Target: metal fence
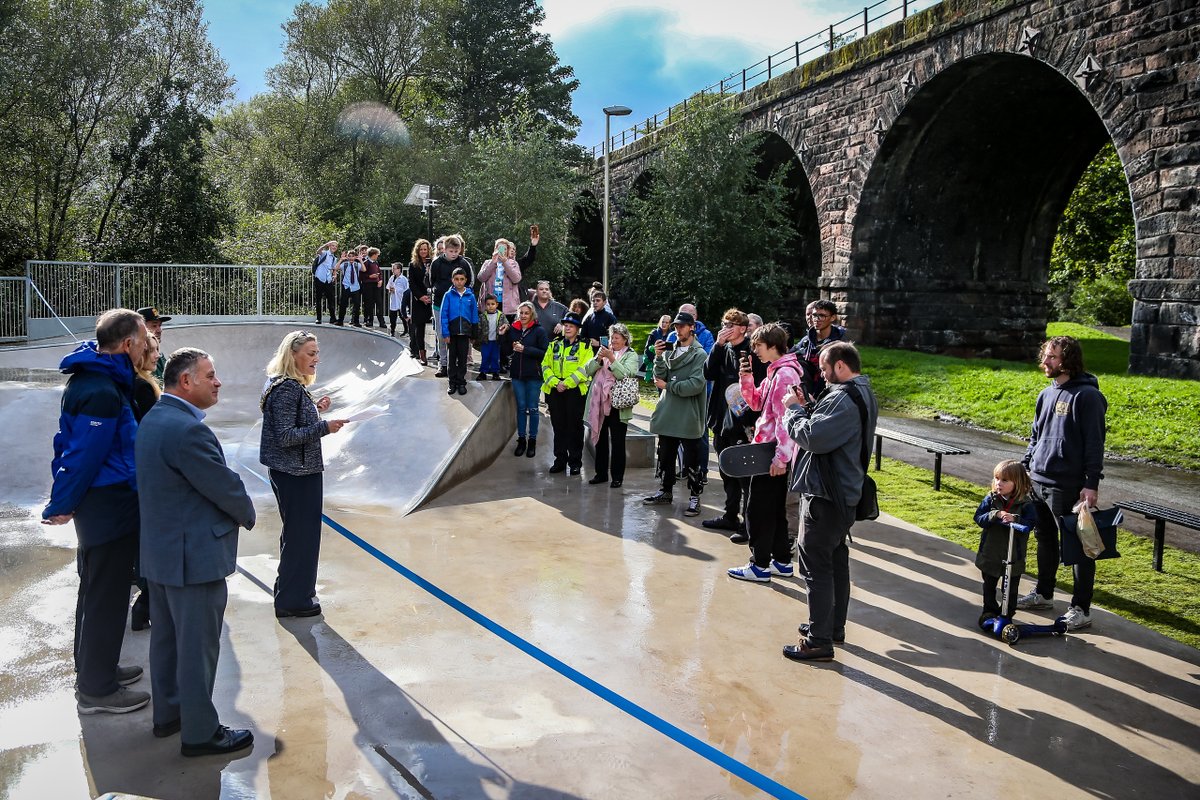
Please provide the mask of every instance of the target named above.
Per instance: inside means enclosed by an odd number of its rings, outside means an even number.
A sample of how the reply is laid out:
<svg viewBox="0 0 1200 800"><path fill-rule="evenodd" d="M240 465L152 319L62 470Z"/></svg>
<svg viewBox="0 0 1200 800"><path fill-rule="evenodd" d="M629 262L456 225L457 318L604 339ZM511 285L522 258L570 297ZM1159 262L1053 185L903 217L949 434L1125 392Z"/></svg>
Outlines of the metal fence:
<svg viewBox="0 0 1200 800"><path fill-rule="evenodd" d="M26 314L27 282L23 277L0 277L0 342L13 342L26 340L27 334L27 318Z"/></svg>
<svg viewBox="0 0 1200 800"><path fill-rule="evenodd" d="M93 317L110 308L134 308L153 306L166 315L221 316L297 316L312 312L312 276L309 267L289 265L197 265L27 261L26 273L30 286L30 299L26 318L47 319L54 317Z"/></svg>
<svg viewBox="0 0 1200 800"><path fill-rule="evenodd" d="M938 4L942 0L881 0L779 51L696 92L694 96L721 96L732 97L856 40L889 25L905 20L910 15ZM687 116L689 101L685 99L679 103L648 117L644 121L612 135L609 142L611 151L625 146ZM605 146L603 142L589 148L593 160L603 156Z"/></svg>

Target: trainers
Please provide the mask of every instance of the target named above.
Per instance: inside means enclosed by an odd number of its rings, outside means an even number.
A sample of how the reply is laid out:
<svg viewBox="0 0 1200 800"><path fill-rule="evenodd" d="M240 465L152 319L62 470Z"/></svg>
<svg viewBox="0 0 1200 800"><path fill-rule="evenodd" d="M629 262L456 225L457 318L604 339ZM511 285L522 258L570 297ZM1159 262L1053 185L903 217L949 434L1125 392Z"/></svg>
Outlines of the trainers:
<svg viewBox="0 0 1200 800"><path fill-rule="evenodd" d="M672 493L664 490L661 490L653 495L643 499L643 504L648 505L667 505L672 504L673 500Z"/></svg>
<svg viewBox="0 0 1200 800"><path fill-rule="evenodd" d="M727 574L731 577L741 580L757 582L770 582L771 578L771 574L770 569L759 569L753 562L749 562L745 566L727 569Z"/></svg>
<svg viewBox="0 0 1200 800"><path fill-rule="evenodd" d="M731 519L723 515L714 518L705 520L701 523L704 528L719 530L737 531L739 527L737 519Z"/></svg>
<svg viewBox="0 0 1200 800"><path fill-rule="evenodd" d="M1061 618L1065 624L1068 631L1077 630L1091 626L1092 622L1090 615L1078 606L1072 605L1068 610Z"/></svg>
<svg viewBox="0 0 1200 800"><path fill-rule="evenodd" d="M130 712L138 710L149 704L151 697L149 693L121 687L116 691L108 695L97 697L76 691L77 703L77 709L80 714L113 713L117 714Z"/></svg>
<svg viewBox="0 0 1200 800"><path fill-rule="evenodd" d="M793 576L794 570L792 563L784 563L772 560L767 570L773 575L787 577Z"/></svg>
<svg viewBox="0 0 1200 800"><path fill-rule="evenodd" d="M126 686L138 681L143 675L143 667L135 665L131 666L117 666L116 678L119 685Z"/></svg>
<svg viewBox="0 0 1200 800"><path fill-rule="evenodd" d="M1022 610L1047 609L1053 608L1053 603L1051 598L1044 597L1035 590L1026 595L1019 597L1017 603L1017 609Z"/></svg>
<svg viewBox="0 0 1200 800"><path fill-rule="evenodd" d="M688 504L683 513L686 516L692 517L700 514L700 498L695 495L691 495L689 498Z"/></svg>

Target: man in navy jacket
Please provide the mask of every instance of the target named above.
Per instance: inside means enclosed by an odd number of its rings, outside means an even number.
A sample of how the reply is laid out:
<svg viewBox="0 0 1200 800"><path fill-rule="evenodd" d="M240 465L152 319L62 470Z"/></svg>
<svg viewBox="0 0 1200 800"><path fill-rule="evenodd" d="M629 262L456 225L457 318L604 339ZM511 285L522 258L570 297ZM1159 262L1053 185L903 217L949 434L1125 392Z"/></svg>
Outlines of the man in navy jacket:
<svg viewBox="0 0 1200 800"><path fill-rule="evenodd" d="M133 445L137 426L132 410L133 360L143 357L147 343L147 330L143 317L133 310L117 309L104 312L97 320L95 341L85 342L62 360L60 370L70 376L62 400L58 434L54 436L53 481L50 499L42 514L44 524L58 525L74 521L77 538L77 570L80 578L75 626L75 655L77 709L82 714L132 712L147 705L150 694L124 688L141 677L142 668L118 666L138 541L139 519Z"/></svg>

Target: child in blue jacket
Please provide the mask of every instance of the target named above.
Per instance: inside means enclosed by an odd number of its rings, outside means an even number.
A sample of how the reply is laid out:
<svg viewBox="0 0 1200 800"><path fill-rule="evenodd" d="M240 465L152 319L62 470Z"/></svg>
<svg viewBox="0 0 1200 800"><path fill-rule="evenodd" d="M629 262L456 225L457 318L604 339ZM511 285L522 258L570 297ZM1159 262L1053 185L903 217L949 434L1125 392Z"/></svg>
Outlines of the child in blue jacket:
<svg viewBox="0 0 1200 800"><path fill-rule="evenodd" d="M449 363L448 372L449 386L447 394L466 395L466 380L467 362L474 330L479 321L478 305L475 296L467 284L468 278L465 268L455 268L451 277L452 286L442 298L440 320L442 337L447 345Z"/></svg>
<svg viewBox="0 0 1200 800"><path fill-rule="evenodd" d="M1002 609L997 590L1004 574L1011 526L1014 539L1012 550L1012 570L1008 588L1008 612L1010 616L1015 612L1020 577L1024 570L1027 544L1030 532L1037 522L1036 508L1031 496L1031 481L1023 465L1019 461L1007 460L999 463L993 470L993 490L984 497L975 513L975 521L983 530L975 564L982 572L984 607L978 622L982 627L984 620L1000 615Z"/></svg>

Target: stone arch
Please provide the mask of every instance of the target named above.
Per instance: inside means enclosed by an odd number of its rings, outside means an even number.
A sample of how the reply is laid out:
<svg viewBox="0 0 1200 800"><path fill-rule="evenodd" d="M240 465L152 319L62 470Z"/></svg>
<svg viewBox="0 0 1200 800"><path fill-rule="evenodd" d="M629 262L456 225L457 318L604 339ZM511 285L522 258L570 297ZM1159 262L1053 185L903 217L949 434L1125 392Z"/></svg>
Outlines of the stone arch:
<svg viewBox="0 0 1200 800"><path fill-rule="evenodd" d="M603 231L602 208L602 198L597 198L591 190L583 189L578 195L572 208L569 232L572 243L579 248L579 260L576 271L577 280L583 285L590 285L591 281L600 280L602 271Z"/></svg>
<svg viewBox="0 0 1200 800"><path fill-rule="evenodd" d="M1048 310L1046 282L1051 247L1063 209L1082 172L1110 136L1091 102L1061 73L1037 59L1003 52L970 57L949 66L917 90L882 138L863 185L854 219L849 268L851 285L863 289L858 307L864 339L877 344L957 354L1017 359L1033 356L1044 333Z"/></svg>
<svg viewBox="0 0 1200 800"><path fill-rule="evenodd" d="M757 168L758 177L765 180L781 167L788 167L785 180L788 188L789 217L795 227L794 234L782 253L778 254L777 261L794 280L784 288L783 302L787 305L803 304L818 297L818 284L822 271L821 233L813 190L803 163L790 143L773 131L758 131L748 134L760 159Z"/></svg>

